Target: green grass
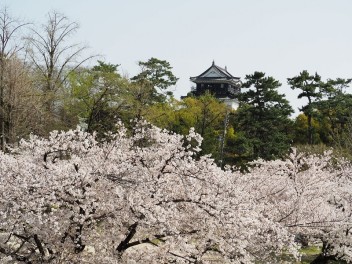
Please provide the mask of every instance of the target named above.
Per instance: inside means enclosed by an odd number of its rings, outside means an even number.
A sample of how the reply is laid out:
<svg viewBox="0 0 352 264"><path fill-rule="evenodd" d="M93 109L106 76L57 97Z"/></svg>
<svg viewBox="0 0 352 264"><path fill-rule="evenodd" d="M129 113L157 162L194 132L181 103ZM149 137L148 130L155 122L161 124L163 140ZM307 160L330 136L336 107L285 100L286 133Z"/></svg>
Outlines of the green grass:
<svg viewBox="0 0 352 264"><path fill-rule="evenodd" d="M312 262L321 252L321 247L319 246L309 246L311 247L306 247L299 250L302 255L301 262L295 263L298 264L308 264ZM330 264L346 264L346 262L342 261L329 261Z"/></svg>
<svg viewBox="0 0 352 264"><path fill-rule="evenodd" d="M315 246L312 246L308 247L302 248L299 250L302 255L317 255L321 253L321 247Z"/></svg>
<svg viewBox="0 0 352 264"><path fill-rule="evenodd" d="M312 246L308 247L302 248L299 250L302 255L301 262L301 264L307 264L313 261L321 252L321 247L315 246Z"/></svg>

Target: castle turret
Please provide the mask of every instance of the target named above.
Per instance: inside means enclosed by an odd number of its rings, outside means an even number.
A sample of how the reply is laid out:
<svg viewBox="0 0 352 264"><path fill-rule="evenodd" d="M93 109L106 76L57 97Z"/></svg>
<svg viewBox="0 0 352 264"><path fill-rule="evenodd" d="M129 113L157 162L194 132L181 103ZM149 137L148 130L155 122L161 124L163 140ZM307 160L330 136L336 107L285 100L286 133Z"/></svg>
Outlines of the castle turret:
<svg viewBox="0 0 352 264"><path fill-rule="evenodd" d="M199 96L203 94L208 91L220 100L224 102L232 108L235 109L238 107L238 101L236 98L236 94L240 93L241 85L242 84L239 77L235 77L228 72L227 67L223 68L216 66L214 60L212 64L206 71L196 77L192 77L189 79L197 85L193 88L191 92L194 96Z"/></svg>

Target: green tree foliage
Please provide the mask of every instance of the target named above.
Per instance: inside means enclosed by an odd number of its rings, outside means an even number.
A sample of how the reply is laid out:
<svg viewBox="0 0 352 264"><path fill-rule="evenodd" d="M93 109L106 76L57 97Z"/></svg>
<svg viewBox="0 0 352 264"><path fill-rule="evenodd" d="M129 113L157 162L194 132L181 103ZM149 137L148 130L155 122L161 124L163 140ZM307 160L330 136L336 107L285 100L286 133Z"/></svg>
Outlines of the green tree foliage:
<svg viewBox="0 0 352 264"><path fill-rule="evenodd" d="M301 89L302 91L297 98L306 98L309 102L300 109L304 113L297 117L295 123L295 135L294 140L295 144L324 144L328 146L344 146L345 134L347 130L346 126L348 122L352 108L352 95L345 92L349 86L351 79L344 79L340 78L334 79L329 79L324 83L318 74L311 75L306 71L302 71L300 75L287 80L293 89Z"/></svg>
<svg viewBox="0 0 352 264"><path fill-rule="evenodd" d="M293 142L296 145L303 145L307 144L308 140L308 133L307 135L308 127L308 118L303 112L296 117L294 121ZM325 122L319 122L319 120L314 118L312 118L311 122L313 134L312 133L313 142L315 142L315 144L322 144L327 138L329 129L327 128L328 124Z"/></svg>
<svg viewBox="0 0 352 264"><path fill-rule="evenodd" d="M235 113L233 122L235 131L232 142L229 142L229 146L232 146L235 156L234 162L237 164L261 158L269 160L281 157L287 152L290 147L291 140L290 129L293 126L289 117L293 111L284 95L278 93L277 89L282 85L272 77L266 77L264 72L255 72L254 74L246 76L243 86L248 91L242 92L239 96L240 106Z"/></svg>
<svg viewBox="0 0 352 264"><path fill-rule="evenodd" d="M148 87L149 89L150 100L153 102L161 102L165 100L167 95L172 95L172 92L167 90L169 87L175 85L178 79L172 72L172 68L169 62L152 57L146 62L141 61L137 62L141 69L141 72L137 75L131 78L131 81L137 84L142 87Z"/></svg>
<svg viewBox="0 0 352 264"><path fill-rule="evenodd" d="M161 128L167 129L171 131L179 131L179 112L182 103L174 98L170 98L165 102L154 103L145 109L144 114L144 118L151 123Z"/></svg>
<svg viewBox="0 0 352 264"><path fill-rule="evenodd" d="M166 96L168 88L176 83L177 79L171 71L172 68L168 62L154 58L150 58L147 62L139 62L139 66L141 67L141 73L133 77L127 82L125 82L124 89L120 89L120 100L123 104L119 111L118 117L123 120L125 124L128 124L131 119L139 119L143 118L148 119L154 119L160 117L165 120L165 115L164 111L167 111L172 105L169 106L174 100L172 96ZM165 121L169 122L173 121Z"/></svg>
<svg viewBox="0 0 352 264"><path fill-rule="evenodd" d="M217 161L220 157L220 145L224 129L224 124L226 112L229 111L226 105L208 93L207 93L197 98L188 97L181 101L180 108L178 112L179 127L175 129L177 133L187 134L191 127L194 127L196 132L200 134L203 138L202 147L203 154L211 154Z"/></svg>
<svg viewBox="0 0 352 264"><path fill-rule="evenodd" d="M337 147L341 149L348 148L345 143L350 135L349 123L351 119L352 103L352 95L346 92L352 79L344 79L338 78L334 80L329 79L323 87L322 92L322 99L315 103L316 114L317 118L321 124L326 124L327 128L325 132L328 136L328 138L322 142L330 146Z"/></svg>
<svg viewBox="0 0 352 264"><path fill-rule="evenodd" d="M338 78L335 80L328 80L323 88L323 99L316 103L316 107L318 111L320 118L326 118L331 125L332 133L339 134L343 132L347 122L350 116L352 108L352 95L345 92L351 82L351 79L344 79Z"/></svg>
<svg viewBox="0 0 352 264"><path fill-rule="evenodd" d="M75 113L86 126L88 131L92 131L105 132L114 130L113 125L116 119L122 120L125 124L129 124L130 120L143 118L149 120L154 123L153 118L157 124L162 119L168 124L173 123L172 116L172 111L167 111L171 114L167 116L170 120L166 121L165 111L172 108L171 103L172 97L167 100L154 100L164 96L161 90L167 89L168 85L175 84L172 81L164 76L174 76L170 71L165 69L172 69L167 62L153 58L146 63L140 62L143 67L144 71L130 81L120 75L117 71L118 65L111 64L98 61L99 64L90 69L84 69L79 72L74 72L70 74L70 100L66 105L70 113Z"/></svg>
<svg viewBox="0 0 352 264"><path fill-rule="evenodd" d="M121 88L127 85L127 81L121 77L117 71L118 65L98 61L99 64L90 69L83 69L79 72L72 72L69 78L70 82L70 96L66 103L66 107L68 110L79 118L81 125L83 124L86 128L88 132L96 131L101 133L114 130L113 124L115 123L118 115L124 103L120 95Z"/></svg>
<svg viewBox="0 0 352 264"><path fill-rule="evenodd" d="M314 106L314 102L318 101L322 96L321 88L325 85L323 83L321 80L321 76L316 73L314 75L310 75L307 70L303 70L299 75L292 78L288 78L288 83L292 89L300 89L301 93L298 96L298 98L306 98L309 102L299 110L303 112L307 117L307 123L308 125L307 130L308 144L313 144L314 142L313 138L314 130L312 122L313 113L315 109Z"/></svg>
<svg viewBox="0 0 352 264"><path fill-rule="evenodd" d="M123 107L120 112L119 117L127 124L129 120L145 118L148 113L150 107L151 107L155 104L159 103L163 104L167 101L162 102L158 102L153 100L153 99L157 94L153 92L153 87L146 85L142 82L129 82L125 84L125 89L121 90L120 98L123 102Z"/></svg>
<svg viewBox="0 0 352 264"><path fill-rule="evenodd" d="M221 145L223 138L224 134L226 135L230 127L225 127L225 117L231 110L223 103L210 94L207 93L199 97L188 97L178 101L172 98L163 103L155 103L146 109L146 113L144 117L150 122L157 126L180 134L187 135L190 129L194 127L196 132L200 134L203 138L202 147L202 154L211 154L215 160L219 161L221 157ZM223 132L225 128L226 133Z"/></svg>

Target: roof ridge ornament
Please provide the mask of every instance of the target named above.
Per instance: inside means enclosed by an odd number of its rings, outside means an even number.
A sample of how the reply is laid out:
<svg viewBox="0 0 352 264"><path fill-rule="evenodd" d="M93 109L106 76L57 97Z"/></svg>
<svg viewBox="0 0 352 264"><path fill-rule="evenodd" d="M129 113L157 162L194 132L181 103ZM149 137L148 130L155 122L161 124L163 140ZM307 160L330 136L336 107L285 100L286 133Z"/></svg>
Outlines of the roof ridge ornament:
<svg viewBox="0 0 352 264"><path fill-rule="evenodd" d="M212 65L214 66L215 65L215 61L213 59Z"/></svg>

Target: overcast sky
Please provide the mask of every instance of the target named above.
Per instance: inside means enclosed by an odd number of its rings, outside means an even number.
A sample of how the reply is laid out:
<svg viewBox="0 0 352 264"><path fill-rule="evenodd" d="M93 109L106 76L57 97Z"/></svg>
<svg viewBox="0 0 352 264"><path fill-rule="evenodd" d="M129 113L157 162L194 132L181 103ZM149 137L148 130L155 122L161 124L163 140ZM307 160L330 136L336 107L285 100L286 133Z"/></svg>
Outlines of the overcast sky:
<svg viewBox="0 0 352 264"><path fill-rule="evenodd" d="M75 42L80 42L90 47L90 53L101 54L108 63L121 64L120 71L133 77L138 71L137 61L146 60L152 57L170 61L174 73L179 79L175 92L176 97L187 94L191 86L189 77L198 75L211 66L212 61L222 67L227 66L228 72L243 79L247 75L259 70L279 80L283 85L279 92L284 93L296 111L305 102L296 99L298 92L290 90L285 79L298 75L304 69L312 73L317 72L324 78L352 78L352 0L195 0L42 0L1 0L0 7L6 6L13 17L40 24L45 22L47 13L54 10L63 13L71 20L79 23L80 28L75 38Z"/></svg>

